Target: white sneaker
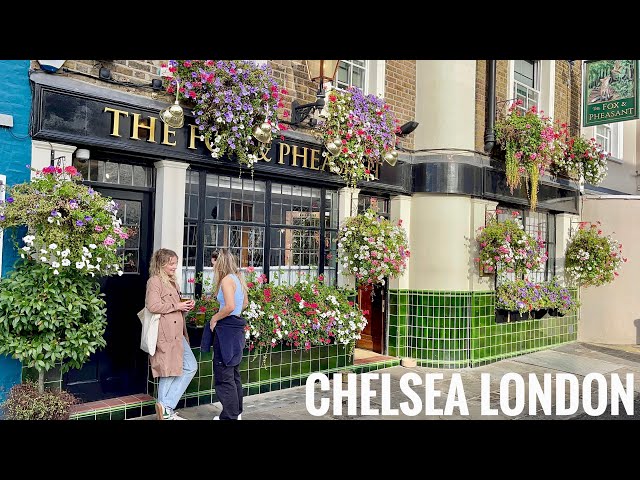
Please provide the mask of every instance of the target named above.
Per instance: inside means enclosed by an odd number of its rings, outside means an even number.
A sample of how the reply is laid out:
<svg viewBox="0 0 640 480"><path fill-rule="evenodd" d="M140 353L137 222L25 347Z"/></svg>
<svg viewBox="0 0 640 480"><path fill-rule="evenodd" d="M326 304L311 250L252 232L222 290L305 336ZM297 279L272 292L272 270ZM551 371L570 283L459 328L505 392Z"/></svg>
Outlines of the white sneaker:
<svg viewBox="0 0 640 480"><path fill-rule="evenodd" d="M175 412L174 411L168 419L171 420L187 420L187 419L180 416Z"/></svg>

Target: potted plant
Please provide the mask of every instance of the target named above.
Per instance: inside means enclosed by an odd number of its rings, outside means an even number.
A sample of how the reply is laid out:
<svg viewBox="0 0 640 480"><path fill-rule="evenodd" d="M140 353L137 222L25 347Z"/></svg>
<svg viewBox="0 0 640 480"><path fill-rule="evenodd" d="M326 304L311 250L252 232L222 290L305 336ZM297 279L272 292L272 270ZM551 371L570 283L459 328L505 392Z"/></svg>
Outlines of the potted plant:
<svg viewBox="0 0 640 480"><path fill-rule="evenodd" d="M555 276L545 287L548 298L548 311L550 316L561 317L574 311L578 308L579 302L573 298L568 289L560 284L558 279Z"/></svg>
<svg viewBox="0 0 640 480"><path fill-rule="evenodd" d="M81 178L74 167L51 167L40 170L31 182L11 186L4 203L0 203L0 226L16 234L16 227L27 226L27 235L23 236L19 259L13 271L0 280L0 353L10 355L38 371L40 392L44 392L44 373L59 363L63 373L71 368L80 368L93 352L105 346L106 310L97 277L122 274L122 257L118 251L128 236L116 215L117 209L115 202L81 183Z"/></svg>
<svg viewBox="0 0 640 480"><path fill-rule="evenodd" d="M253 174L253 166L257 162L261 148L271 141L271 135L287 128L277 121L276 110L284 106L281 96L287 94L286 90L279 88L267 65L260 65L248 60L169 60L168 70L171 75L164 77L167 93L176 94L176 99L182 99L192 107L195 120L201 139L209 143L212 158L221 158L226 155L235 157L241 165L249 167Z"/></svg>
<svg viewBox="0 0 640 480"><path fill-rule="evenodd" d="M208 327L208 323L211 318L219 309L219 303L215 297L208 293L204 293L195 299L195 305L193 309L187 313L185 318L189 336L191 346L195 347L200 345L200 342L204 328Z"/></svg>
<svg viewBox="0 0 640 480"><path fill-rule="evenodd" d="M497 209L495 214L490 213L484 227L479 227L475 238L479 253L479 256L474 259L479 265L482 272L507 274L505 273L515 273L516 277L520 278L530 271L535 270L545 263L547 259L547 255L541 235L536 239L525 231L518 212L512 212L512 218L500 221L497 216L503 212Z"/></svg>
<svg viewBox="0 0 640 480"><path fill-rule="evenodd" d="M384 284L386 276L394 278L403 274L406 268L410 254L406 232L402 225L402 219L395 225L384 217L378 216L374 210L368 209L365 213L352 217L347 218L345 223L339 232L338 243L338 261L342 266L343 272L354 276L358 284Z"/></svg>
<svg viewBox="0 0 640 480"><path fill-rule="evenodd" d="M522 100L518 100L510 106L507 113L496 121L495 128L497 144L505 151L505 166L506 180L511 192L520 186L523 180L530 200L531 209L535 210L537 203L538 180L555 160L563 157L564 151L560 133L556 131L549 117L543 116L542 111L538 112L537 107L533 106L523 114L517 107L522 104Z"/></svg>
<svg viewBox="0 0 640 480"><path fill-rule="evenodd" d="M359 180L371 180L375 178L370 166L375 162L382 162L385 156L397 157L395 150L395 134L399 129L398 122L388 104L382 99L372 94L366 95L356 87L350 87L347 91L333 90L329 92L327 102L321 113L324 119L319 122L316 133L327 149L321 154L328 159L330 170L343 178L349 187L355 187Z"/></svg>
<svg viewBox="0 0 640 480"><path fill-rule="evenodd" d="M349 299L349 291L325 284L322 276L292 285L285 284L275 285L268 284L265 274L258 275L251 269L247 274L249 304L242 314L247 320L246 333L249 351L267 352L278 345L283 345L291 348L308 350L314 346L337 344L353 347L367 323L366 319L357 304Z"/></svg>
<svg viewBox="0 0 640 480"><path fill-rule="evenodd" d="M580 222L577 230L573 231L565 253L565 271L568 281L577 286L600 286L611 282L619 275L618 271L628 259L622 254L622 244L609 235L605 237L600 225L600 221L594 223L588 222Z"/></svg>
<svg viewBox="0 0 640 480"><path fill-rule="evenodd" d="M68 420L70 415L70 410L73 405L78 403L78 399L68 392L62 391L46 391L40 392L37 385L32 382L26 382L24 383L15 385L10 389L6 400L2 403L3 417L7 420Z"/></svg>

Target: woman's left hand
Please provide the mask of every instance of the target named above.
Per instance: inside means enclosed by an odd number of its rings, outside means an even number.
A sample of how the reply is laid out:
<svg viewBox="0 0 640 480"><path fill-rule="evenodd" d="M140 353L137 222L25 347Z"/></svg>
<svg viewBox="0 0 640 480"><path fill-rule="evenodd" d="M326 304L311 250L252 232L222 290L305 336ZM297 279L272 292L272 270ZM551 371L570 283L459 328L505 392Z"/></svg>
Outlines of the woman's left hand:
<svg viewBox="0 0 640 480"><path fill-rule="evenodd" d="M213 316L212 318L209 325L212 333L217 323L217 320L214 320Z"/></svg>

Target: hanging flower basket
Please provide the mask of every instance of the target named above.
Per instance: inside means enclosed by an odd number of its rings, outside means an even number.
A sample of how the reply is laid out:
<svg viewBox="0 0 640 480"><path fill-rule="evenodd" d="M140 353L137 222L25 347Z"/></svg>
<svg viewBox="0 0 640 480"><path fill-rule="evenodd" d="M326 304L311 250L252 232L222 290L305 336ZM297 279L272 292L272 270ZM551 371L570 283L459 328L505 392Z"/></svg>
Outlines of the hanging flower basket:
<svg viewBox="0 0 640 480"><path fill-rule="evenodd" d="M260 155L260 151L271 141L271 135L287 128L277 121L276 110L284 106L280 95L287 94L286 90L279 88L267 65L259 65L252 61L242 60L169 60L169 70L173 76L164 78L168 93L176 94L178 99L183 99L192 106L196 124L202 140L208 142L212 151L212 158L221 158L226 155L237 158L240 164L248 167L252 170Z"/></svg>
<svg viewBox="0 0 640 480"><path fill-rule="evenodd" d="M568 137L564 156L555 161L551 169L552 173L565 175L569 177L577 180L583 177L584 181L592 185L598 185L603 181L607 173L607 160L608 156L600 144L596 142L595 138L587 139L581 136L576 137Z"/></svg>
<svg viewBox="0 0 640 480"><path fill-rule="evenodd" d="M320 122L316 134L327 148L322 154L327 159L331 171L341 176L349 187L355 187L360 180L375 180L372 169L376 162L381 163L386 155L395 155L395 134L398 130L398 122L387 103L373 94L366 95L356 87L351 87L346 91L334 90L328 93L328 100L321 114L325 119Z"/></svg>
<svg viewBox="0 0 640 480"><path fill-rule="evenodd" d="M496 141L505 152L505 167L507 184L511 192L515 189L519 188L523 180L530 200L531 209L535 210L537 203L538 183L540 178L555 160L563 157L564 151L560 133L554 129L549 117L543 116L534 105L524 115L516 106L523 104L520 99L511 105L506 116L497 120L495 125Z"/></svg>
<svg viewBox="0 0 640 480"><path fill-rule="evenodd" d="M116 216L118 209L116 202L81 183L82 177L73 166L48 166L39 171L31 168L37 174L32 181L10 187L5 202L0 203L0 228L27 226L28 232L21 240L25 243L19 248L20 256L47 265L56 276L63 270L73 269L79 273L98 277L123 274L122 267L123 260L117 249L123 248L128 235L127 230Z"/></svg>
<svg viewBox="0 0 640 480"><path fill-rule="evenodd" d="M401 219L396 225L383 217L379 217L373 209L368 209L365 213L354 217L349 217L340 231L338 242L338 261L342 265L344 273L355 276L357 284L385 284L385 277L394 278L404 274L410 254L406 232L402 225Z"/></svg>
<svg viewBox="0 0 640 480"><path fill-rule="evenodd" d="M627 260L622 254L622 244L610 236L604 236L603 232L600 227L600 222L592 223L582 221L570 240L565 253L565 272L568 280L578 286L600 286L611 282L619 275L618 271Z"/></svg>
<svg viewBox="0 0 640 480"><path fill-rule="evenodd" d="M515 273L517 277L521 277L527 273L537 269L546 262L548 254L545 250L543 241L540 236L536 239L525 231L518 212L512 212L513 218L499 221L497 215L503 212L497 209L495 214L490 214L485 226L479 228L476 237L480 257L475 258L483 272L492 273Z"/></svg>

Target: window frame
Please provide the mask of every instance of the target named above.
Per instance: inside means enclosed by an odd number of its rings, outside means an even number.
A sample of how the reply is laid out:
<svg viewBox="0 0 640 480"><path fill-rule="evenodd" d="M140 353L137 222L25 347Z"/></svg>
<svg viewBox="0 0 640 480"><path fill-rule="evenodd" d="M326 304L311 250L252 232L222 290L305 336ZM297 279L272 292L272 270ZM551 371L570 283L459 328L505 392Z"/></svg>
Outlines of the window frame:
<svg viewBox="0 0 640 480"><path fill-rule="evenodd" d="M338 229L338 222L336 217L335 228L327 227L323 220L327 214L339 214L335 205L332 210L328 208L326 197L328 192L335 192L337 202L337 189L322 187L310 187L320 190L319 226L300 226L280 224L273 222L271 204L273 183L294 186L298 185L256 177L252 181L264 183L265 188L264 197L264 218L262 222L238 220L209 219L205 218L206 192L207 175L215 175L219 177L225 177L231 180L235 177L229 174L209 171L205 169L188 169L185 181L185 198L192 189L188 188L190 175L197 175L198 181L197 197L198 201L197 218L193 213L186 202L183 217L184 234L183 239L183 249L196 247L194 276L198 276L204 270L205 236L205 226L209 225L248 228L263 228L263 258L262 272L272 281L270 260L271 252L271 230L284 228L317 232L319 237L318 268L318 275L325 275L326 241L337 237ZM194 228L195 245L187 242L187 232L189 228ZM181 269L193 268L188 262L189 256L183 253ZM328 284L337 285L337 264L333 270L333 277ZM202 284L196 284L194 291L196 296L202 295ZM248 267L241 267L242 271ZM308 185L299 185L306 188ZM229 197L230 202L235 200Z"/></svg>
<svg viewBox="0 0 640 480"><path fill-rule="evenodd" d="M533 210L519 206L514 206L507 204L500 204L495 208L509 213L496 214L498 219L504 219L511 218L511 212L517 211L524 227L524 231L532 235L537 238L536 232L530 231L528 223L534 214L535 216L546 215L543 240L548 256L544 267L544 271L534 271L529 275L529 279L537 283L547 282L557 275L557 259L555 255L556 241L557 214L548 210L540 209ZM496 270L495 279L495 287L499 286L499 277L514 280L514 274L499 275ZM538 275L544 275L541 280Z"/></svg>

